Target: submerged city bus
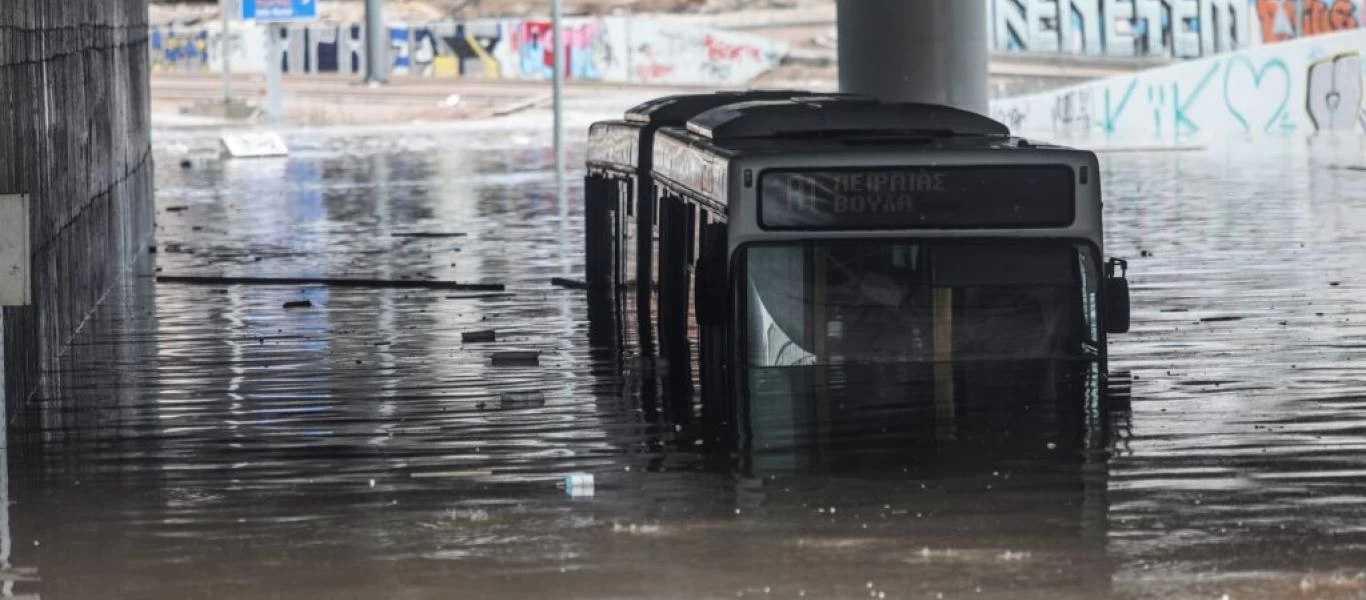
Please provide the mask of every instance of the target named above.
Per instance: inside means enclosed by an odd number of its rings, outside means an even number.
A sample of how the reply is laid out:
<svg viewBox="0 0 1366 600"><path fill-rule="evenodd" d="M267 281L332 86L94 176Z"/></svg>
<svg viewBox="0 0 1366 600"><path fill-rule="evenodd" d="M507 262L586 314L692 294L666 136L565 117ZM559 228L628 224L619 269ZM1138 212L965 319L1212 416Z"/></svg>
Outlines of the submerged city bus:
<svg viewBox="0 0 1366 600"><path fill-rule="evenodd" d="M716 107L747 101L786 99L812 94L798 91L760 90L665 96L629 109L623 119L596 123L590 127L585 186L586 277L589 288L589 308L595 324L607 324L608 342L627 354L652 360L656 350L654 332L657 310L657 220L652 171L656 131L665 127L685 127L691 118Z"/></svg>
<svg viewBox="0 0 1366 600"><path fill-rule="evenodd" d="M705 421L751 449L792 447L835 440L864 445L914 432L953 438L957 422L1001 419L982 436L1000 438L1021 422L1047 413L1065 429L1104 412L1103 387L1107 366L1107 334L1129 330L1127 263L1104 255L1098 161L1093 153L1014 138L1004 125L979 115L942 106L882 103L857 97L813 97L743 102L706 110L683 127L661 127L653 144L652 195L657 226L659 312L654 327L663 371L699 385Z"/></svg>

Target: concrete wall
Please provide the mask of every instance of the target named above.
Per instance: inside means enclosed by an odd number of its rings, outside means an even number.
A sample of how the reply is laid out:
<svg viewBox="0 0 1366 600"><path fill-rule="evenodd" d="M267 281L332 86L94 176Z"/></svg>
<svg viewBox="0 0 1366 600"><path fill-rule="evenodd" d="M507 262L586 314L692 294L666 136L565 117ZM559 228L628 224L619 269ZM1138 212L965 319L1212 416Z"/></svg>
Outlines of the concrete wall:
<svg viewBox="0 0 1366 600"><path fill-rule="evenodd" d="M567 18L564 29L568 75L572 79L642 83L735 85L744 83L777 66L788 53L788 45L754 35L642 17ZM549 20L533 18L421 24L390 24L388 33L393 73L440 77L548 79L552 76L553 47ZM287 29L285 70L295 74L360 74L365 72L365 30L360 24L317 24L295 24ZM151 28L151 63L155 72L219 72L222 66L220 25L200 24L189 27L163 26ZM258 25L234 24L233 63L234 72L263 72L266 64L266 31Z"/></svg>
<svg viewBox="0 0 1366 600"><path fill-rule="evenodd" d="M1327 131L1363 132L1362 50L1366 47L1366 29L1306 38L1146 71L1136 75L1111 78L1041 94L992 102L991 114L1017 132L1069 139L1093 137L1175 140L1214 135L1317 133Z"/></svg>
<svg viewBox="0 0 1366 600"><path fill-rule="evenodd" d="M4 376L7 402L12 405L38 388L38 377L50 366L132 259L145 249L152 230L153 206L150 147L147 29L147 0L0 0L0 193L26 193L32 197L31 231L33 306L4 309Z"/></svg>

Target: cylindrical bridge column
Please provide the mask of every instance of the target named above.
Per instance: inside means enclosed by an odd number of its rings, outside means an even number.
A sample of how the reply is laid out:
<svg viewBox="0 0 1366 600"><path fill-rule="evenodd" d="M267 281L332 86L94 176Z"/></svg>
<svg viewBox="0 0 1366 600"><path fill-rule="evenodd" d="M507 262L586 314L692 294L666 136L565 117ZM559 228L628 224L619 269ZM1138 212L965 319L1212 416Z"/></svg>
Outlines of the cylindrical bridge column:
<svg viewBox="0 0 1366 600"><path fill-rule="evenodd" d="M868 95L887 101L932 103L952 106L984 114L988 111L988 71L989 49L986 0L837 0L838 24L839 79L842 92Z"/></svg>

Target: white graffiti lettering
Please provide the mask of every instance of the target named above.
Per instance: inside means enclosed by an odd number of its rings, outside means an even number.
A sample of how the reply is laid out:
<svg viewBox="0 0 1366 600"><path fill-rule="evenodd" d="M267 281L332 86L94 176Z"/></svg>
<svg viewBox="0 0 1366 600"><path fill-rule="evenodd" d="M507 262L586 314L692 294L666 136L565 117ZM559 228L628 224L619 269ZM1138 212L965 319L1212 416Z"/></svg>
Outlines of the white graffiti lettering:
<svg viewBox="0 0 1366 600"><path fill-rule="evenodd" d="M1061 52L1117 56L1170 56L1178 58L1195 58L1249 47L1252 37L1251 10L1246 0L990 0L992 42L999 51Z"/></svg>

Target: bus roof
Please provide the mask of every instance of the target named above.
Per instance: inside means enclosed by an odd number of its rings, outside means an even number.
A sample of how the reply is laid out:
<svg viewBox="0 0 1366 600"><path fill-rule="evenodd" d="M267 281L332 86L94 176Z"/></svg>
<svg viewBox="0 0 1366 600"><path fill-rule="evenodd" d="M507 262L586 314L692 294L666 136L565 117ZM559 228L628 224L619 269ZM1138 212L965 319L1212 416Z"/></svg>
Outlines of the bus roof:
<svg viewBox="0 0 1366 600"><path fill-rule="evenodd" d="M1021 138L973 136L960 137L906 136L853 136L790 140L763 138L745 138L720 142L703 138L680 128L663 128L657 134L654 147L652 178L660 178L702 194L715 197L724 203L728 193L726 183L737 160L758 160L767 165L789 165L827 162L831 164L878 164L932 153L936 155L993 152L1011 153L998 156L1003 160L1036 161L1043 152L1080 154L1085 152L1056 145L1034 144ZM1073 161L1080 157L1052 154L1056 160Z"/></svg>
<svg viewBox="0 0 1366 600"><path fill-rule="evenodd" d="M625 120L632 123L651 124L658 127L671 126L684 126L691 119L702 113L718 107L742 102L768 100L786 100L798 97L815 95L811 92L794 90L750 90L746 91L726 91L703 94L682 94L653 99L626 111Z"/></svg>
<svg viewBox="0 0 1366 600"><path fill-rule="evenodd" d="M695 94L680 94L654 99L632 108L626 112L624 120L603 121L591 125L587 161L589 165L611 167L632 171L638 168L648 169L652 163L651 150L655 131L663 127L685 127L690 119L717 107L744 102L770 100L788 100L798 97L817 96L813 92L794 90L748 90ZM822 94L822 97L861 98L857 96Z"/></svg>
<svg viewBox="0 0 1366 600"><path fill-rule="evenodd" d="M759 101L728 105L704 113L690 121L688 128L668 127L659 129L652 144L652 178L660 178L723 203L727 201L730 170L737 160L756 160L765 167L827 163L849 165L883 163L932 153L941 156L973 154L985 158L996 152L1009 153L994 155L1001 162L1084 161L1083 151L1011 137L1007 127L986 117L949 107L919 104L887 104L851 98L810 97L780 101Z"/></svg>
<svg viewBox="0 0 1366 600"><path fill-rule="evenodd" d="M700 113L688 122L688 130L695 135L715 141L751 138L843 136L862 134L899 134L1006 137L1011 133L1005 125L982 115L946 106L912 103L883 103L873 99L854 96L809 96L779 100L752 101L725 105Z"/></svg>
<svg viewBox="0 0 1366 600"><path fill-rule="evenodd" d="M894 132L858 132L839 135L787 138L780 137L766 138L761 137L718 140L702 137L682 128L662 128L656 135L655 148L659 147L660 139L667 139L669 144L687 146L693 151L726 160L748 157L789 156L793 157L856 154L877 154L931 151L976 150L1074 150L1067 147L1044 143L1036 143L1019 137L975 136L947 136Z"/></svg>

